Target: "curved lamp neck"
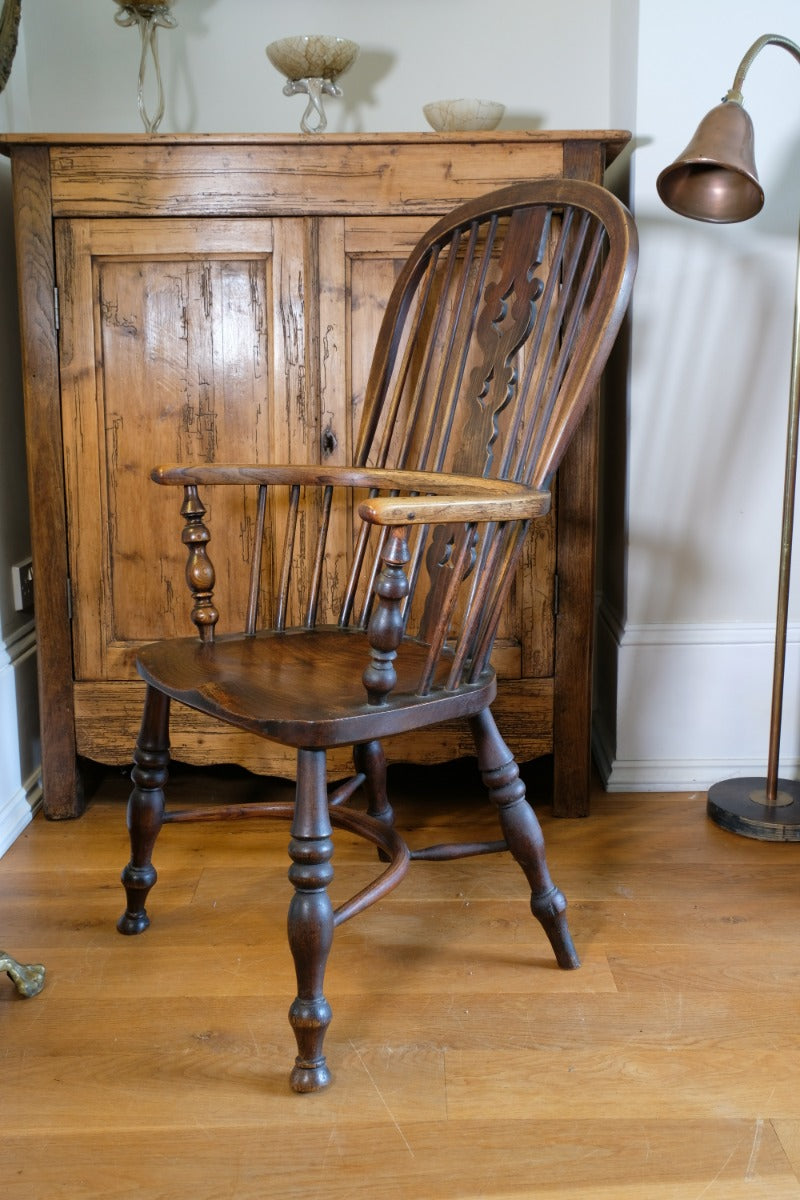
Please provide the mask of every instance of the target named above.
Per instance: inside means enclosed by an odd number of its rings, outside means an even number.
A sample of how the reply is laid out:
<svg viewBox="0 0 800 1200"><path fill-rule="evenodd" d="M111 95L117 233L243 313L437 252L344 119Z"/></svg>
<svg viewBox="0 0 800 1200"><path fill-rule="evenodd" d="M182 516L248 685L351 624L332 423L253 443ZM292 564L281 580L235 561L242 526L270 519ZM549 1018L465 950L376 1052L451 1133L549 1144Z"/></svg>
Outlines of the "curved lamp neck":
<svg viewBox="0 0 800 1200"><path fill-rule="evenodd" d="M771 44L781 46L785 49L800 63L800 46L785 36L774 34L766 34L757 39L745 54L737 70L732 87L724 98L724 102L730 101L742 104L742 87L747 73L755 59L764 47Z"/></svg>

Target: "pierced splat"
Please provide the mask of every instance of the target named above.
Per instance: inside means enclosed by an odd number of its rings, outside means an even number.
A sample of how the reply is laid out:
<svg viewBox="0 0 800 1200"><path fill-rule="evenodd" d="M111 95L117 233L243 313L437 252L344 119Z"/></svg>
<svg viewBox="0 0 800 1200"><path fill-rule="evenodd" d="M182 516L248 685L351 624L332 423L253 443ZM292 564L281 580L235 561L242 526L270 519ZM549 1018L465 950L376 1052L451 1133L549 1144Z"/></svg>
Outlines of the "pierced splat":
<svg viewBox="0 0 800 1200"><path fill-rule="evenodd" d="M487 282L474 336L483 353L482 360L472 368L463 403L467 410L462 438L452 466L455 471L487 475L491 470L498 431L498 417L514 397L519 381L517 354L531 333L536 313L536 303L543 295L544 285L535 268L541 267L550 221L549 211L531 210L512 213L499 264L499 278ZM507 251L509 245L530 245L535 251L529 258L522 258Z"/></svg>

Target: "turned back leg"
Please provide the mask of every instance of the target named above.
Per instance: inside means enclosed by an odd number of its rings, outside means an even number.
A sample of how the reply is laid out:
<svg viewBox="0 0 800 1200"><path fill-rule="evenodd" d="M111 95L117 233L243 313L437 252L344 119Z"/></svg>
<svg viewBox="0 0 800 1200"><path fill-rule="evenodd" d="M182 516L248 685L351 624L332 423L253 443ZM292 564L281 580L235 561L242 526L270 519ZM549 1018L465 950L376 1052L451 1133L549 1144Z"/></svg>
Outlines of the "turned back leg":
<svg viewBox="0 0 800 1200"><path fill-rule="evenodd" d="M365 774L363 789L367 802L367 812L388 827L394 827L394 812L388 797L387 786L387 765L382 743L377 739L370 742L357 744L353 748L354 763L357 772ZM381 861L388 862L390 857L382 850L378 850L378 856Z"/></svg>
<svg viewBox="0 0 800 1200"><path fill-rule="evenodd" d="M367 802L368 814L378 819L388 826L393 825L394 815L387 793L387 764L382 745L378 739L370 742L356 744L353 748L354 765L357 771L366 775L363 787Z"/></svg>
<svg viewBox="0 0 800 1200"><path fill-rule="evenodd" d="M566 899L551 879L546 861L543 835L536 815L526 799L526 790L513 756L500 735L491 712L488 708L470 720L482 778L492 802L497 806L500 823L508 848L524 872L531 888L531 910L544 929L553 948L559 966L567 969L579 966L579 962L566 921Z"/></svg>
<svg viewBox="0 0 800 1200"><path fill-rule="evenodd" d="M151 860L153 847L163 822L164 802L164 786L167 780L169 759L169 697L148 686L139 736L134 754L134 766L131 775L134 786L128 801L128 824L131 846L131 859L121 874L127 897L127 909L120 918L117 927L123 934L138 934L148 927L149 921L145 907L146 900L158 876Z"/></svg>

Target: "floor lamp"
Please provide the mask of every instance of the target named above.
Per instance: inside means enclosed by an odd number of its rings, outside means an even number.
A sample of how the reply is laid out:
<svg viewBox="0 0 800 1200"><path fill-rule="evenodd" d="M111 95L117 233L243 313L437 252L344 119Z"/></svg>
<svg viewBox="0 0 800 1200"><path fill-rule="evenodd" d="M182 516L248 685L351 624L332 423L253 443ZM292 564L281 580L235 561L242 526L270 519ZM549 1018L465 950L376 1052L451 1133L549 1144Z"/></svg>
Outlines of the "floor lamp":
<svg viewBox="0 0 800 1200"><path fill-rule="evenodd" d="M792 538L798 449L798 418L800 410L800 242L799 238L791 364L790 391L779 571L777 612L767 776L725 780L712 786L708 794L708 815L716 824L734 832L761 840L800 841L800 781L777 778L783 699ZM706 115L683 154L659 174L656 187L663 202L676 213L702 221L722 223L745 221L759 212L765 199L755 169L752 120L742 106L741 86L752 62L767 44L782 46L800 63L800 46L783 36L769 34L758 39L742 58L731 89L722 102Z"/></svg>

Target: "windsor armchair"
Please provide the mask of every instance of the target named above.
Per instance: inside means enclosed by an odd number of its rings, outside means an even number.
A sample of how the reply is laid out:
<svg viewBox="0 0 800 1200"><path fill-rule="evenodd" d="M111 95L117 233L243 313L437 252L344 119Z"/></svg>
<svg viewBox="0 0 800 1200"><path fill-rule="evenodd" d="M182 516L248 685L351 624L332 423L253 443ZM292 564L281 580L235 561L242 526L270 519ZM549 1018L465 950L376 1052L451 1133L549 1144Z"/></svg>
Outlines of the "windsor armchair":
<svg viewBox="0 0 800 1200"><path fill-rule="evenodd" d="M532 907L563 969L579 966L566 921L566 901L549 876L540 828L514 760L489 709L496 690L492 645L530 522L549 511L551 479L602 370L627 304L635 270L636 238L631 216L610 194L594 184L554 179L507 187L455 209L421 238L395 283L377 340L353 466L161 466L152 473L156 483L182 487L186 570L197 636L154 643L137 660L147 688L128 810L132 856L122 875L128 902L118 928L135 935L150 924L145 904L156 877L151 851L164 822L211 818L208 808L180 813L165 809L170 707L172 700L297 749L295 803L253 803L247 811L291 821L289 942L297 973L297 994L289 1013L299 1049L290 1082L297 1092L320 1090L330 1081L322 1044L331 1016L322 981L334 929L399 884L412 861L508 848L528 879ZM381 739L455 717L469 721L483 782L498 811L502 841L409 849L394 827ZM344 827L376 845L383 863L374 882L334 910L329 896L333 827ZM240 531L251 529L248 581L238 600L229 572L213 568L207 546L224 496L233 499L237 559L241 562ZM334 790L327 787L326 750L352 744L356 774ZM349 531L351 552L345 563L329 552L331 529ZM217 629L225 591L234 615L227 633ZM362 788L366 811L346 803Z"/></svg>

